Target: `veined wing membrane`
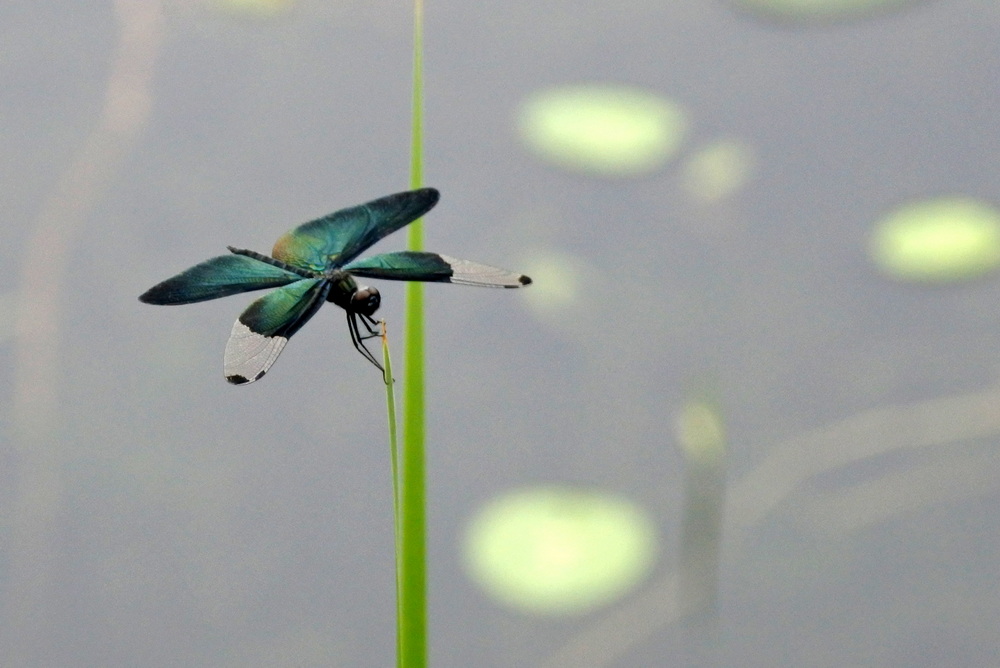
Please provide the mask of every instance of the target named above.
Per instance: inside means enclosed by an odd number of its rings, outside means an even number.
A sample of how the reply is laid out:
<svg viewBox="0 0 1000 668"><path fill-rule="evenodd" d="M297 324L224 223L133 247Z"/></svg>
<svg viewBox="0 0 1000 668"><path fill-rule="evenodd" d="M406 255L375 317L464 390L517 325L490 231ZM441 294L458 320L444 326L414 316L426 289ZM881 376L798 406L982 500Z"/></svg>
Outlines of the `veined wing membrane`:
<svg viewBox="0 0 1000 668"><path fill-rule="evenodd" d="M244 255L226 255L212 258L196 265L152 287L139 297L142 302L161 305L186 304L214 299L250 291L283 286L301 280L302 276Z"/></svg>
<svg viewBox="0 0 1000 668"><path fill-rule="evenodd" d="M343 269L355 275L363 277L410 281L441 282L488 287L518 288L532 283L529 277L492 266L427 252L402 251L382 254L348 263Z"/></svg>
<svg viewBox="0 0 1000 668"><path fill-rule="evenodd" d="M274 291L255 301L242 313L234 325L225 349L224 368L226 379L232 384L244 384L256 381L263 376L276 360L290 337L308 321L323 304L330 288L328 280L314 278L301 280Z"/></svg>
<svg viewBox="0 0 1000 668"><path fill-rule="evenodd" d="M286 233L275 243L272 253L273 257L285 263L312 271L322 272L331 267L338 267L350 261L376 242L427 213L438 202L439 194L433 187L393 194L358 206L340 210L322 218L301 225Z"/></svg>

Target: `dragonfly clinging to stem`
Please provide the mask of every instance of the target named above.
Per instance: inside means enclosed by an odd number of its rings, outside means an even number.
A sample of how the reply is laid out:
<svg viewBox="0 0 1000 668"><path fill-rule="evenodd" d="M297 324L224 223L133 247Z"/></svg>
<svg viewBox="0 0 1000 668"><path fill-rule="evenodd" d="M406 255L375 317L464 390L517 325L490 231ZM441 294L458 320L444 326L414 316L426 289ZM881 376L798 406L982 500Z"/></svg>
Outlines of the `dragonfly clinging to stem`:
<svg viewBox="0 0 1000 668"><path fill-rule="evenodd" d="M397 193L336 212L293 228L276 241L271 257L254 251L229 247L230 254L208 259L152 287L138 298L144 303L165 305L194 303L261 289L278 288L251 303L235 322L226 346L224 365L225 378L232 384L246 384L260 379L274 363L292 335L304 325L326 301L345 309L352 344L370 362L382 370L382 366L365 345L365 340L379 335L373 315L381 304L377 288L358 285L354 277L409 281L441 282L488 287L517 288L531 284L530 277L491 266L429 252L396 251L358 259L360 254L378 241L426 214L439 200L439 192L431 187Z"/></svg>

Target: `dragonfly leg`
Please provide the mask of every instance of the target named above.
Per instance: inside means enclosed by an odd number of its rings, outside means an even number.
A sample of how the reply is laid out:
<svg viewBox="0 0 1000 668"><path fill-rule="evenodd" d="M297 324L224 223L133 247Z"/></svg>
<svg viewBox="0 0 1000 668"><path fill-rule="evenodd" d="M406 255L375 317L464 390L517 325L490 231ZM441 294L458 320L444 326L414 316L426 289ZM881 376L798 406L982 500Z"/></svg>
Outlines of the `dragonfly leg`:
<svg viewBox="0 0 1000 668"><path fill-rule="evenodd" d="M368 335L362 336L361 339L364 340L381 336L381 331L372 327L378 326L379 322L370 316L363 314L358 314L360 317L362 322L368 331Z"/></svg>
<svg viewBox="0 0 1000 668"><path fill-rule="evenodd" d="M360 314L362 321L370 334L360 337L361 341L377 337L385 339L385 325L384 320L377 320L365 314ZM387 372L381 365L376 363L376 366L383 371L383 380L388 385L392 383L393 379L387 376Z"/></svg>
<svg viewBox="0 0 1000 668"><path fill-rule="evenodd" d="M357 351L367 360L384 373L384 368L367 348L364 344L365 340L379 336L379 333L373 330L370 324L364 319L367 317L362 315L362 322L369 333L366 335L361 335L357 322L357 316L358 314L348 311L347 316L352 343Z"/></svg>

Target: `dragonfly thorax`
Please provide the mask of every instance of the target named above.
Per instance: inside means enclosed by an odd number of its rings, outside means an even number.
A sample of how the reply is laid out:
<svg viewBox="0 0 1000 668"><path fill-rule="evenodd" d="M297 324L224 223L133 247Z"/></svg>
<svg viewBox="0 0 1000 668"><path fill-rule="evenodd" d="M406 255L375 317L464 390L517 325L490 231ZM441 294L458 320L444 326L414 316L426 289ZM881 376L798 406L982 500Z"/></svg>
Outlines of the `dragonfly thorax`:
<svg viewBox="0 0 1000 668"><path fill-rule="evenodd" d="M331 286L326 299L352 313L369 316L373 315L378 309L380 305L380 293L376 288L365 286L359 286L352 276L346 272L336 270L329 278Z"/></svg>

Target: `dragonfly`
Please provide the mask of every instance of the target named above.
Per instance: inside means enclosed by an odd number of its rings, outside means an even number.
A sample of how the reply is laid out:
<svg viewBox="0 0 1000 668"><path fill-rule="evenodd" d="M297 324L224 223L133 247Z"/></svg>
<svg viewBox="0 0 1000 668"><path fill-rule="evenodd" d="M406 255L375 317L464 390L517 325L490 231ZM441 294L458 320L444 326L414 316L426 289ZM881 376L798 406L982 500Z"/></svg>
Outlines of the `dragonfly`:
<svg viewBox="0 0 1000 668"><path fill-rule="evenodd" d="M227 246L230 254L213 257L155 285L138 297L141 302L159 305L189 304L262 289L278 288L251 303L235 322L225 349L224 371L227 381L240 386L261 379L273 365L291 337L328 301L345 310L352 344L362 356L385 373L383 367L365 345L365 341L380 335L373 316L382 302L378 289L357 284L356 277L405 281L439 282L498 288L517 288L531 284L529 276L478 263L429 252L407 251L390 252L359 259L360 254L380 240L423 216L438 203L440 194L435 188L424 188L392 194L354 207L346 208L295 227L277 240L270 256L249 250Z"/></svg>

